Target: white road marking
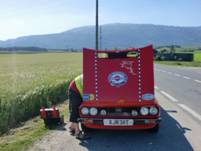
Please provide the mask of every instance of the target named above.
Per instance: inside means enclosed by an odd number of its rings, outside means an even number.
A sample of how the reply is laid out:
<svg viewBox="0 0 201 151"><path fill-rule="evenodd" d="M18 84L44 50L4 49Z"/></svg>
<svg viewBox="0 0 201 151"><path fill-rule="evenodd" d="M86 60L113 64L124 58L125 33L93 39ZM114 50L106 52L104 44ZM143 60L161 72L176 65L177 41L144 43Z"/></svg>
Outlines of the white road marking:
<svg viewBox="0 0 201 151"><path fill-rule="evenodd" d="M158 90L159 90L159 87L158 86L154 86L155 89Z"/></svg>
<svg viewBox="0 0 201 151"><path fill-rule="evenodd" d="M173 75L177 77L183 77L183 78L188 80L192 79L193 80L193 79L187 76L183 76L179 74L170 72L168 71L163 70L159 69L155 69L158 71L169 74L169 75ZM194 80L196 82L201 84L201 80ZM158 90L160 89L154 88L157 90ZM165 91L165 93L166 93L166 92ZM164 95L165 95L165 94L164 93ZM168 95L169 95L169 94L168 93Z"/></svg>
<svg viewBox="0 0 201 151"><path fill-rule="evenodd" d="M178 100L177 99L173 97L169 94L163 91L160 91L160 92L172 101L174 102L178 102Z"/></svg>
<svg viewBox="0 0 201 151"><path fill-rule="evenodd" d="M201 83L201 81L199 80L194 80L195 82L200 83Z"/></svg>
<svg viewBox="0 0 201 151"><path fill-rule="evenodd" d="M201 115L197 113L193 110L187 106L183 104L178 104L180 107L188 112L193 116L201 121Z"/></svg>
<svg viewBox="0 0 201 151"><path fill-rule="evenodd" d="M188 79L188 80L192 78L185 76L183 76L184 79Z"/></svg>
<svg viewBox="0 0 201 151"><path fill-rule="evenodd" d="M174 74L175 76L180 77L182 76L179 74Z"/></svg>

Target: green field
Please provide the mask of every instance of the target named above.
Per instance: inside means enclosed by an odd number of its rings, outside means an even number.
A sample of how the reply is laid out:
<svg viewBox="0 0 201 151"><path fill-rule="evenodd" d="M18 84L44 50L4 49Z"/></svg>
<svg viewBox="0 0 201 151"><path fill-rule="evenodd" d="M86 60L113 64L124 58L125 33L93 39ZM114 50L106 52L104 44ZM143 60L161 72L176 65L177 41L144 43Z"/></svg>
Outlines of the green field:
<svg viewBox="0 0 201 151"><path fill-rule="evenodd" d="M39 53L37 54L0 54L0 134L19 124L20 121L24 121L38 114L39 109L41 105L45 105L45 106L62 101L66 98L65 93L69 82L73 77L81 72L82 60L82 53Z"/></svg>
<svg viewBox="0 0 201 151"><path fill-rule="evenodd" d="M201 62L201 52L194 52L194 61L199 62Z"/></svg>

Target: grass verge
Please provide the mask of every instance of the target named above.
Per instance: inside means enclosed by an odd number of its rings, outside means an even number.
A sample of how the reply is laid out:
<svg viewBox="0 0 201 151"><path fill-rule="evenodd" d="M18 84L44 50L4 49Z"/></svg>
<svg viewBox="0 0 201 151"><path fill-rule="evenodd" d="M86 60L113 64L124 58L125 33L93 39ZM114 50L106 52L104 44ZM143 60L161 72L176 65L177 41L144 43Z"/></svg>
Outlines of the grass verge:
<svg viewBox="0 0 201 151"><path fill-rule="evenodd" d="M48 130L44 125L43 120L42 120L38 117L36 117L22 124L23 125L17 128L13 129L12 129L6 134L0 137L0 151L21 151L25 150L37 140L39 139L48 132ZM62 115L64 115L65 119L67 119L68 114L67 107L67 103L65 102L61 104L58 107Z"/></svg>

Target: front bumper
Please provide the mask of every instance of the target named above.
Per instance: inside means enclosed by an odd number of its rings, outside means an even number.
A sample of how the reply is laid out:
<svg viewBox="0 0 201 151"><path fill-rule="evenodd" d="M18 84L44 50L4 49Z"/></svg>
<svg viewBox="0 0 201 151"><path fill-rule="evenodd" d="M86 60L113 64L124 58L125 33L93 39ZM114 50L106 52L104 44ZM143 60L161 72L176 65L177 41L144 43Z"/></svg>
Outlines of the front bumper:
<svg viewBox="0 0 201 151"><path fill-rule="evenodd" d="M128 119L132 119L134 120L134 124L129 126L109 126L104 125L103 120L105 119L101 118L80 118L79 121L85 126L89 128L96 129L118 129L133 130L148 129L153 128L158 124L159 124L161 120L160 116L159 118L151 119L138 119L130 118Z"/></svg>

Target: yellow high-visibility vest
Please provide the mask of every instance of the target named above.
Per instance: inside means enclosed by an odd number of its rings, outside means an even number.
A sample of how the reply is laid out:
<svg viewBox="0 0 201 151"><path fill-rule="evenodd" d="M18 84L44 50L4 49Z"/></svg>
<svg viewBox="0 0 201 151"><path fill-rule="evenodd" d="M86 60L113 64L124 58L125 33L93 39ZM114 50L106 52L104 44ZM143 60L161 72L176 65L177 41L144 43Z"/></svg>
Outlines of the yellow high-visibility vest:
<svg viewBox="0 0 201 151"><path fill-rule="evenodd" d="M76 86L82 98L83 94L83 75L82 74L78 76L77 76L74 81L75 81Z"/></svg>

